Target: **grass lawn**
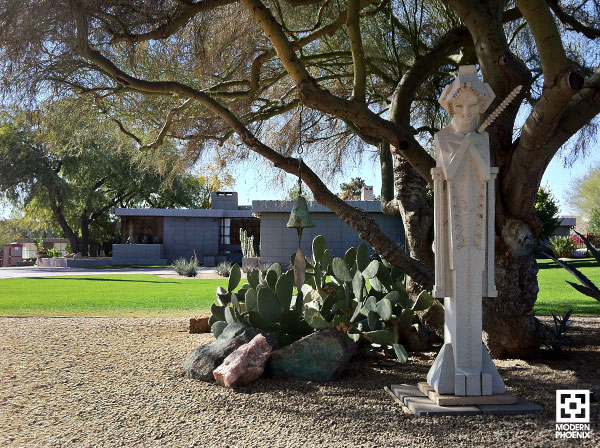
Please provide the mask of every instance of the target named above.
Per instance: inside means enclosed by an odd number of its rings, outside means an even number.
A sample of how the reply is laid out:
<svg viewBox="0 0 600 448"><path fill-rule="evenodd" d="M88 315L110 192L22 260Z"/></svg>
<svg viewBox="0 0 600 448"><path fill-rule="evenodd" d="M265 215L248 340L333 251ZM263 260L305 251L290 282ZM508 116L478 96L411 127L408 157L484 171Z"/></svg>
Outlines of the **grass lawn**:
<svg viewBox="0 0 600 448"><path fill-rule="evenodd" d="M214 300L216 287L227 285L227 279L170 279L149 275L89 275L91 276L47 277L0 280L0 316L61 316L74 315L97 316L190 316L207 313ZM538 275L540 292L534 309L538 315L550 315L551 311L562 314L572 308L576 315L600 315L600 302L579 293L564 281L575 281L574 277L550 260L538 260L540 269ZM593 259L579 259L571 262L594 282L600 285L600 270Z"/></svg>
<svg viewBox="0 0 600 448"><path fill-rule="evenodd" d="M0 316L61 316L74 315L97 316L162 316L183 316L192 317L196 314L209 312L210 305L214 302L216 287L227 285L227 279L171 279L148 275L93 275L85 276L25 278L19 279L0 279Z"/></svg>
<svg viewBox="0 0 600 448"><path fill-rule="evenodd" d="M552 311L562 314L566 313L569 309L573 309L573 315L593 315L600 316L600 302L578 292L565 281L568 280L572 282L579 283L572 275L551 260L540 260L538 262L539 268L538 279L540 291L535 306L536 315L550 315ZM585 259L575 259L568 261L597 285L600 285L600 268L592 257Z"/></svg>

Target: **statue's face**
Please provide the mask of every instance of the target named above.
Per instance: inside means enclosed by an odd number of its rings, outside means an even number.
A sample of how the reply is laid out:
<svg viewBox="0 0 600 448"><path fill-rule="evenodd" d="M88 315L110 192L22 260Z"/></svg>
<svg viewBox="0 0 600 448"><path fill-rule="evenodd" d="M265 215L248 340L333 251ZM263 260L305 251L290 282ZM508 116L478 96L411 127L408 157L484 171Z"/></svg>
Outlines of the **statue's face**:
<svg viewBox="0 0 600 448"><path fill-rule="evenodd" d="M479 112L479 96L471 89L463 89L453 100L454 114L452 124L457 131L464 134L475 130L477 126L477 120Z"/></svg>

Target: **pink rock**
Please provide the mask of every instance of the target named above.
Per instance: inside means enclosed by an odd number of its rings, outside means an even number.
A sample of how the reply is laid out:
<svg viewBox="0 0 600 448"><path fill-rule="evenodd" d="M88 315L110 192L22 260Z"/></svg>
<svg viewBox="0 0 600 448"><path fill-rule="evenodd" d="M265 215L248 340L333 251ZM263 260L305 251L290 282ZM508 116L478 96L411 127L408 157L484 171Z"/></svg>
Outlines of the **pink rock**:
<svg viewBox="0 0 600 448"><path fill-rule="evenodd" d="M241 346L225 358L222 364L212 372L217 383L226 387L234 387L250 383L256 380L263 374L266 362L271 357L272 348L268 343L262 334L258 334L248 343Z"/></svg>

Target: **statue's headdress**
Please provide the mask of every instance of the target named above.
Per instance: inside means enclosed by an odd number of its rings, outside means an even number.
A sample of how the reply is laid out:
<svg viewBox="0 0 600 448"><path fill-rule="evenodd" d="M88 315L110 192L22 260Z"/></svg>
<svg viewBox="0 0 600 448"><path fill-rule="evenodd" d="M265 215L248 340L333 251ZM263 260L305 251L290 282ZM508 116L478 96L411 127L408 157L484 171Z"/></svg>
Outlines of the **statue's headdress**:
<svg viewBox="0 0 600 448"><path fill-rule="evenodd" d="M470 65L466 66L459 66L459 70L457 78L451 84L447 85L439 99L439 102L442 106L449 114L454 115L454 99L459 93L465 89L470 89L474 91L479 98L480 109L480 113L484 113L494 99L495 95L488 83L482 82L477 75L475 65Z"/></svg>

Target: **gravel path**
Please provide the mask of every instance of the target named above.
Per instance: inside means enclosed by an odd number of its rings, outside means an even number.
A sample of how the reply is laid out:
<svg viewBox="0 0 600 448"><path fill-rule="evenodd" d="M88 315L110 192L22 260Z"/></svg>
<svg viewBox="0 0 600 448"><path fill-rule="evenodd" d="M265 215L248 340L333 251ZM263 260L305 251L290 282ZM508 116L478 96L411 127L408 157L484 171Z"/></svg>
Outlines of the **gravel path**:
<svg viewBox="0 0 600 448"><path fill-rule="evenodd" d="M490 416L419 418L404 414L382 388L393 383L415 383L424 379L436 353L414 355L408 367L378 357L353 361L348 372L341 380L327 384L309 383L287 379L265 378L238 391L183 378L182 365L188 354L198 345L212 340L212 335L189 335L186 319L84 318L0 318L0 447L73 446L266 447L304 447L507 446L566 446L565 441L554 441L555 389L592 389L599 394L600 350L600 319L576 318L573 333L577 346L561 361L547 357L531 362L516 360L497 361L499 369L510 390L543 405L547 413L535 416L497 417ZM598 446L599 403L592 403L592 440L575 442L573 446Z"/></svg>

